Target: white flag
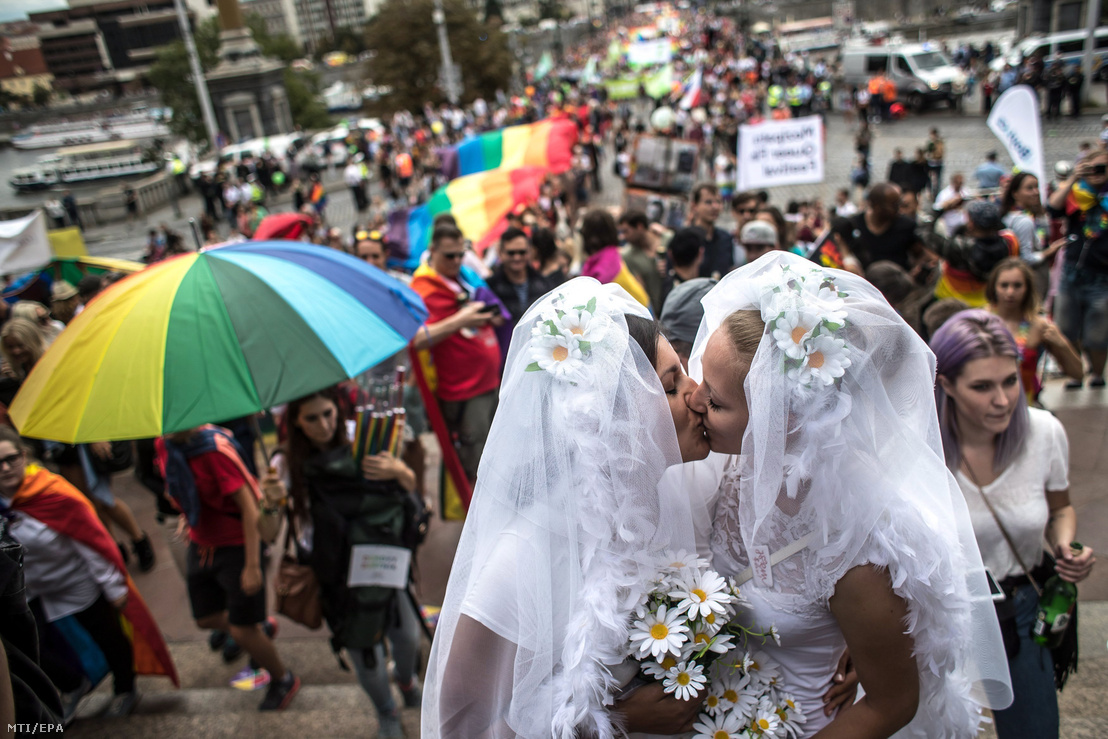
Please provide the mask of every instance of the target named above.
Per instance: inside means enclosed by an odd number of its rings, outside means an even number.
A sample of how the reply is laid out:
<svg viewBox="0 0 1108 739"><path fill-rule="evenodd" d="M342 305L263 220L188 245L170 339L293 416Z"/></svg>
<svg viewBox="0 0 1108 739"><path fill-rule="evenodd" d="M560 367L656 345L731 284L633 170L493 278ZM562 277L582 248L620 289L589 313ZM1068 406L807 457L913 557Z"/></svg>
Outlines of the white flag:
<svg viewBox="0 0 1108 739"><path fill-rule="evenodd" d="M995 103L987 120L987 125L1004 145L1015 166L1021 171L1031 172L1039 179L1040 193L1044 203L1046 199L1046 186L1040 116L1037 96L1030 86L1016 85L1004 92Z"/></svg>
<svg viewBox="0 0 1108 739"><path fill-rule="evenodd" d="M824 142L822 118L817 115L780 121L767 121L754 125L740 125L737 157L738 167L738 189L744 190L783 185L814 183L822 182L824 177Z"/></svg>
<svg viewBox="0 0 1108 739"><path fill-rule="evenodd" d="M47 233L45 218L42 210L37 210L29 216L9 221L0 221L0 274L11 275L34 271L46 267L53 257Z"/></svg>

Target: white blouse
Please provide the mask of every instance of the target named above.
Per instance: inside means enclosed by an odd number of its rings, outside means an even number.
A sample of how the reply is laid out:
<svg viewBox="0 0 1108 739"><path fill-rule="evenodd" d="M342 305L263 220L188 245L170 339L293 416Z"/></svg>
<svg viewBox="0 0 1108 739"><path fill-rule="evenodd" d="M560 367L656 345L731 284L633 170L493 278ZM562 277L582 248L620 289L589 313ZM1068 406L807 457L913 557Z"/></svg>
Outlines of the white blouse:
<svg viewBox="0 0 1108 739"><path fill-rule="evenodd" d="M965 496L975 534L985 566L997 580L1025 574L981 496L983 491L1018 548L1021 557L1028 567L1034 568L1042 559L1044 533L1049 516L1046 491L1063 491L1068 489L1068 441L1062 424L1047 411L1031 408L1029 429L1023 450L995 480L980 490L960 469L955 476Z"/></svg>

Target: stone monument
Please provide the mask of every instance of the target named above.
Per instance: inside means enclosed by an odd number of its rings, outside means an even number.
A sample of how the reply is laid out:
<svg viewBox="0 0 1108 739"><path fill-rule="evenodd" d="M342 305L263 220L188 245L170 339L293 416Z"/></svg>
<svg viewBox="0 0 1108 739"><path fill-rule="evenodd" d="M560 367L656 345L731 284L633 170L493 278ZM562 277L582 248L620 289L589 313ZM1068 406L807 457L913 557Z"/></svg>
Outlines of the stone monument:
<svg viewBox="0 0 1108 739"><path fill-rule="evenodd" d="M284 65L276 60L264 57L244 22L238 0L218 0L218 9L221 29L218 65L205 75L219 128L234 142L246 139L289 133L294 129L284 82Z"/></svg>

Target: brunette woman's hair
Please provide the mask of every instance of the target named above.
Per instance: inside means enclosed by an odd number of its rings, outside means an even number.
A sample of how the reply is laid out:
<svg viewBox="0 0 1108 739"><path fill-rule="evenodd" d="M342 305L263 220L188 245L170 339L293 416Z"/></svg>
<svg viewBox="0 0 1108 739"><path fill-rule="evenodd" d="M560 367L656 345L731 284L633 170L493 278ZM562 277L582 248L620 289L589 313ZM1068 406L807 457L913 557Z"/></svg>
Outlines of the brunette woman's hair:
<svg viewBox="0 0 1108 739"><path fill-rule="evenodd" d="M583 217L580 230L582 244L585 254L590 256L599 252L606 247L619 245L619 233L615 219L607 210L595 209L587 212Z"/></svg>
<svg viewBox="0 0 1108 739"><path fill-rule="evenodd" d="M1013 370L1017 372L1020 355L1015 341L1002 319L984 310L974 309L959 312L940 327L933 336L930 345L936 357L936 373L952 383L956 381L967 363L980 358L1005 357L1013 360ZM994 468L998 472L1006 468L1022 451L1030 423L1025 391L1022 386L1016 400L1017 405L1007 428L997 435ZM941 383L935 382L935 394L945 458L948 468L953 472L958 471L962 458L956 419L955 401L945 393Z"/></svg>
<svg viewBox="0 0 1108 739"><path fill-rule="evenodd" d="M1009 257L998 263L989 274L985 289L985 295L989 305L994 307L997 303L997 286L1000 274L1005 271L1016 269L1020 271L1025 283L1025 292L1020 308L1022 318L1026 320L1038 313L1039 303L1034 284L1034 276L1029 266L1020 257Z"/></svg>
<svg viewBox="0 0 1108 739"><path fill-rule="evenodd" d="M1015 194L1022 186L1026 179L1031 178L1037 179L1036 175L1027 171L1021 171L1012 176L1003 192L1000 207L1000 213L1002 217L1012 211L1015 207Z"/></svg>
<svg viewBox="0 0 1108 739"><path fill-rule="evenodd" d="M22 438L16 430L8 426L0 426L0 442L8 442L13 444L19 452L26 452L27 447Z"/></svg>
<svg viewBox="0 0 1108 739"><path fill-rule="evenodd" d="M289 402L285 415L287 430L286 453L286 461L290 482L289 493L293 503L293 511L299 520L305 520L308 496L303 471L305 462L316 452L315 447L297 424L303 405L312 400L319 398L330 401L335 407L336 421L334 434L327 446L328 450L338 448L348 443L344 407L340 387L334 386Z"/></svg>
<svg viewBox="0 0 1108 739"><path fill-rule="evenodd" d="M662 336L661 327L658 321L633 314L625 314L626 321L629 335L644 352L652 367L657 368L657 340Z"/></svg>

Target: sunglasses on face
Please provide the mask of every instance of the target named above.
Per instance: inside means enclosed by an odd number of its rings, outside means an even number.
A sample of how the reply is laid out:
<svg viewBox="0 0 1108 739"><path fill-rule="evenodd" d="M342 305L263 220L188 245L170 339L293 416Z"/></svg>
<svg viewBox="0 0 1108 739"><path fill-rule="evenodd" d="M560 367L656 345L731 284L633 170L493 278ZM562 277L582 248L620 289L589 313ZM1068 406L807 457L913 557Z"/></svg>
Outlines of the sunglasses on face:
<svg viewBox="0 0 1108 739"><path fill-rule="evenodd" d="M513 250L511 251L505 251L503 256L510 257L519 257L528 255L526 250Z"/></svg>
<svg viewBox="0 0 1108 739"><path fill-rule="evenodd" d="M17 452L8 456L0 457L0 469L10 468L16 466L23 458L23 452Z"/></svg>
<svg viewBox="0 0 1108 739"><path fill-rule="evenodd" d="M458 252L456 253L440 253L439 257L449 260L461 260L464 256L464 252Z"/></svg>
<svg viewBox="0 0 1108 739"><path fill-rule="evenodd" d="M735 212L741 215L753 215L756 213L756 209L747 209L736 209Z"/></svg>

